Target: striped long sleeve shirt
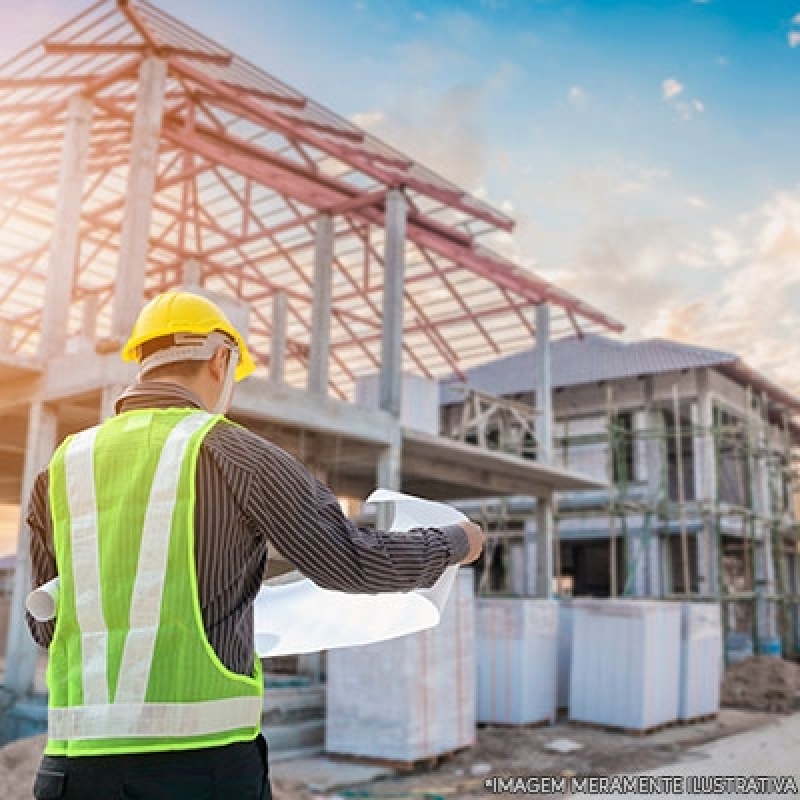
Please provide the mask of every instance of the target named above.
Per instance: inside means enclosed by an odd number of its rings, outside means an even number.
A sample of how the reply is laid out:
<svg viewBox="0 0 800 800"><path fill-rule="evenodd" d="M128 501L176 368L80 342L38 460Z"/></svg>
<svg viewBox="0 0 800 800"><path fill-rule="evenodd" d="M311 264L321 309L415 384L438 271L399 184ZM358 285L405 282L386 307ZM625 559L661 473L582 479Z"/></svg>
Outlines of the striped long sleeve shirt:
<svg viewBox="0 0 800 800"><path fill-rule="evenodd" d="M358 527L347 519L333 493L290 454L247 429L219 422L207 435L200 449L196 479L195 541L199 598L206 635L222 663L235 673L250 674L254 656L254 602L265 574L270 543L297 569L322 588L357 593L378 593L431 587L449 565L457 564L468 554L467 536L459 525L394 533ZM26 518L31 531L32 582L37 587L57 576L48 494L48 470L37 475ZM116 403L117 414L137 409L203 407L194 393L175 383L144 381L126 390ZM55 623L38 623L28 614L28 625L35 640L41 647L49 647Z"/></svg>

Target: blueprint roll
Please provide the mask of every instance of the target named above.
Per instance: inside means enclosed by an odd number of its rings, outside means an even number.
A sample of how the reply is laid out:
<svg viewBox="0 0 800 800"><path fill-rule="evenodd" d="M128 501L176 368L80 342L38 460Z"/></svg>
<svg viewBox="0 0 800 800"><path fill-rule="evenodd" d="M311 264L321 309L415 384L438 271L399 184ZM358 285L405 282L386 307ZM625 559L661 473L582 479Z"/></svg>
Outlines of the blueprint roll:
<svg viewBox="0 0 800 800"><path fill-rule="evenodd" d="M314 653L326 650L372 644L431 629L438 625L454 584L458 567L448 567L433 587L409 592L354 594L322 589L310 580L299 577L293 582L269 583L261 589L255 603L255 646L259 657L270 657ZM451 506L384 489L377 489L365 501L370 504L392 503L394 513L390 529L399 533L420 527L437 527L457 523L467 518Z"/></svg>
<svg viewBox="0 0 800 800"><path fill-rule="evenodd" d="M26 599L26 608L33 618L38 622L47 622L55 618L57 609L58 602L60 579L57 577L47 583L31 592Z"/></svg>

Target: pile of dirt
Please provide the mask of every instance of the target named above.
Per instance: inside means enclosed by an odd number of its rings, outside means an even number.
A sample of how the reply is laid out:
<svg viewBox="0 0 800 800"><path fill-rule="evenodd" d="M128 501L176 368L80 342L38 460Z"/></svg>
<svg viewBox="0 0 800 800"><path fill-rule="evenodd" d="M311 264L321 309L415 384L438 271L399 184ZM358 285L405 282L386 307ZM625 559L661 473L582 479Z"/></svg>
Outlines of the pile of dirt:
<svg viewBox="0 0 800 800"><path fill-rule="evenodd" d="M20 740L0 749L0 800L31 800L34 778L40 762L45 743L45 736ZM273 781L273 800L312 800L312 795L307 792L305 788Z"/></svg>
<svg viewBox="0 0 800 800"><path fill-rule="evenodd" d="M730 667L725 674L721 689L721 703L726 706L756 710L788 712L792 709L796 693L800 690L800 666L780 658L761 656L756 656L742 661Z"/></svg>
<svg viewBox="0 0 800 800"><path fill-rule="evenodd" d="M0 749L0 797L4 800L31 800L34 777L39 765L45 744L45 736L16 741Z"/></svg>

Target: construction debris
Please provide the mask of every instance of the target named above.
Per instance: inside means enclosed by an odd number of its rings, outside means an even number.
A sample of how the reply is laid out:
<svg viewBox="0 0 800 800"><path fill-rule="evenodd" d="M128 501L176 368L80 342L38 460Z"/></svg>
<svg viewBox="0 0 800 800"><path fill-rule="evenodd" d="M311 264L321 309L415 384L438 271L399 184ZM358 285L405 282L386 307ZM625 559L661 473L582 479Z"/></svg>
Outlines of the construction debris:
<svg viewBox="0 0 800 800"><path fill-rule="evenodd" d="M583 749L583 745L569 739L559 738L545 745L543 749L562 754L566 754Z"/></svg>
<svg viewBox="0 0 800 800"><path fill-rule="evenodd" d="M721 703L726 706L756 710L788 712L792 709L795 697L800 687L800 666L791 662L774 657L756 656L744 660L730 667L726 673L721 690Z"/></svg>

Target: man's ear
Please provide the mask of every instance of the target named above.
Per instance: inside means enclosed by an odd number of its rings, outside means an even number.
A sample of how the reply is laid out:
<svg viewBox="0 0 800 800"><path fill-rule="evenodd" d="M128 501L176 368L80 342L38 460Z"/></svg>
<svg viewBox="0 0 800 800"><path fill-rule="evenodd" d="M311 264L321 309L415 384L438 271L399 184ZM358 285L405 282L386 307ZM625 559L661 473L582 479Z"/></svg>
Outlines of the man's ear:
<svg viewBox="0 0 800 800"><path fill-rule="evenodd" d="M221 382L224 380L227 368L228 354L229 353L228 349L223 346L219 346L215 351L210 363L211 374L214 379Z"/></svg>

